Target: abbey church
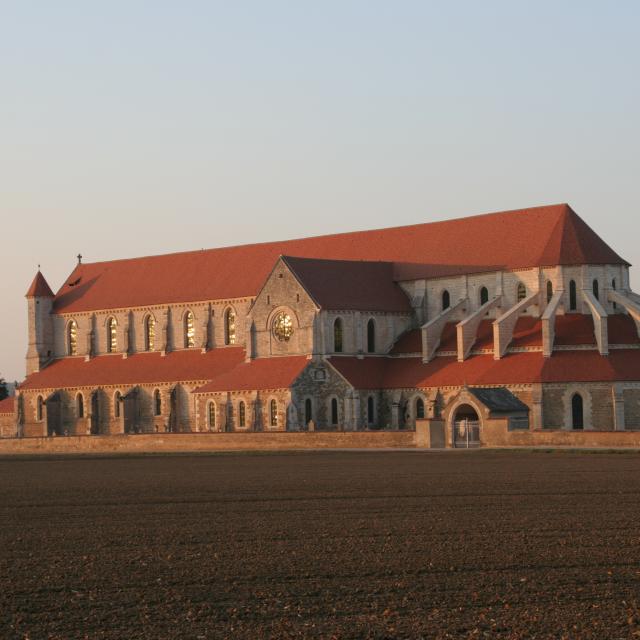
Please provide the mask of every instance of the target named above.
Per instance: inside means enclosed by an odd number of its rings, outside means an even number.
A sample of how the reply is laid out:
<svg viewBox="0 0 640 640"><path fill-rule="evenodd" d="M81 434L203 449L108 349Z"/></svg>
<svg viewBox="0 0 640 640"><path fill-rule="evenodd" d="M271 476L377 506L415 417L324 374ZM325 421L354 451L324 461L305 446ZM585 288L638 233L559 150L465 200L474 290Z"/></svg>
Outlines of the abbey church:
<svg viewBox="0 0 640 640"><path fill-rule="evenodd" d="M628 263L611 248L566 204L562 204L411 226L95 263L79 262L55 294L39 271L27 292L29 345L26 360L27 375L13 398L0 403L1 435L11 437L126 434L168 432L413 430L417 420L442 419L449 438L456 440L456 425L467 420L479 426L475 436L482 440L483 419L494 414L506 414L505 430L640 430L640 297L631 290Z"/></svg>

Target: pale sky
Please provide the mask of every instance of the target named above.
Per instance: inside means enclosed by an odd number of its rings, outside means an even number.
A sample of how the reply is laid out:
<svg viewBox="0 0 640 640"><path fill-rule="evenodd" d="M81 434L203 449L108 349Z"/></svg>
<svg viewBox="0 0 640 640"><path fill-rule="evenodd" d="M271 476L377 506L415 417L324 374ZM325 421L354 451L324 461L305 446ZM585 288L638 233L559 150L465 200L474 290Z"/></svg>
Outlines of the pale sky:
<svg viewBox="0 0 640 640"><path fill-rule="evenodd" d="M625 259L640 265L639 182L640 156L640 3L636 1L397 1L353 0L235 2L138 0L99 2L57 0L0 0L0 216L2 223L0 345L0 376L22 380L27 342L25 293L39 264L54 291L73 268L78 251L91 261L430 221L499 210L567 201ZM640 290L637 267L631 281Z"/></svg>

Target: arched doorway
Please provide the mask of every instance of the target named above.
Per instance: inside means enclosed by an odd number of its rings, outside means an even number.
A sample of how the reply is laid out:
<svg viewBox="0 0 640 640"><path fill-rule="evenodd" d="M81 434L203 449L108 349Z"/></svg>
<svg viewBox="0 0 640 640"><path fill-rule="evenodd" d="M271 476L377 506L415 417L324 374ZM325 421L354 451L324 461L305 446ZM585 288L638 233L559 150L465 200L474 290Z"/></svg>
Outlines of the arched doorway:
<svg viewBox="0 0 640 640"><path fill-rule="evenodd" d="M100 433L100 409L99 396L97 391L91 395L91 406L90 427L90 431L91 435L96 435Z"/></svg>
<svg viewBox="0 0 640 640"><path fill-rule="evenodd" d="M573 395L571 403L572 403L572 428L575 430L580 430L584 429L584 405L582 396L577 393Z"/></svg>
<svg viewBox="0 0 640 640"><path fill-rule="evenodd" d="M467 448L480 446L480 418L476 410L470 404L461 404L455 411L452 424L453 430L453 445L457 448Z"/></svg>
<svg viewBox="0 0 640 640"><path fill-rule="evenodd" d="M137 386L121 398L122 405L124 428L124 433L136 433L139 431L138 408L138 400L139 390Z"/></svg>
<svg viewBox="0 0 640 640"><path fill-rule="evenodd" d="M62 423L62 400L60 392L55 392L45 400L46 409L47 429L47 435L51 436L55 435L58 436L63 434Z"/></svg>

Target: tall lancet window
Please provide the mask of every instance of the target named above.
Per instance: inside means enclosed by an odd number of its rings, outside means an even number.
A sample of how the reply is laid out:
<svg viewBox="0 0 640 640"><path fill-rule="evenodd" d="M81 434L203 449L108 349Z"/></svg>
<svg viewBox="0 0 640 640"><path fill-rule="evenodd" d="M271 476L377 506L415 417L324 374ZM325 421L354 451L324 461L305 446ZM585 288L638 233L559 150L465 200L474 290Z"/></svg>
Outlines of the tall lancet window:
<svg viewBox="0 0 640 640"><path fill-rule="evenodd" d="M68 355L73 356L77 355L77 341L78 327L76 321L72 320L68 326Z"/></svg>
<svg viewBox="0 0 640 640"><path fill-rule="evenodd" d="M107 353L113 353L117 351L117 323L115 317L110 317L107 323Z"/></svg>
<svg viewBox="0 0 640 640"><path fill-rule="evenodd" d="M488 303L489 299L489 292L487 288L488 287L482 287L480 290L480 305L482 306Z"/></svg>
<svg viewBox="0 0 640 640"><path fill-rule="evenodd" d="M155 320L152 315L148 315L145 321L145 351L153 351L155 348Z"/></svg>
<svg viewBox="0 0 640 640"><path fill-rule="evenodd" d="M553 297L554 294L553 285L552 281L548 280L546 285L547 289L547 303L549 303Z"/></svg>
<svg viewBox="0 0 640 640"><path fill-rule="evenodd" d="M571 280L570 283L570 310L573 311L577 310L577 288L575 280Z"/></svg>
<svg viewBox="0 0 640 640"><path fill-rule="evenodd" d="M236 341L236 316L235 312L232 308L228 308L225 313L224 318L225 342L226 345L234 345Z"/></svg>
<svg viewBox="0 0 640 640"><path fill-rule="evenodd" d="M184 344L185 348L195 347L195 335L194 316L191 311L187 311L184 317Z"/></svg>
<svg viewBox="0 0 640 640"><path fill-rule="evenodd" d="M343 349L343 333L342 318L336 318L334 325L334 353L342 353Z"/></svg>
<svg viewBox="0 0 640 640"><path fill-rule="evenodd" d="M372 319L370 319L367 324L367 351L370 353L374 353L376 349L375 321Z"/></svg>

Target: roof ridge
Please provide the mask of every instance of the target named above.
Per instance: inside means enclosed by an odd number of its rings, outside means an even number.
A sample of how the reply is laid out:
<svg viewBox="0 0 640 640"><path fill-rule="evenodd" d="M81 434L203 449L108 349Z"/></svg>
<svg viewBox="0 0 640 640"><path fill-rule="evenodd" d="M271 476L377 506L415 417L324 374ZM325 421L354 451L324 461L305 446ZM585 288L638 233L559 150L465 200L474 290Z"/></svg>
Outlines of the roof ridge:
<svg viewBox="0 0 640 640"><path fill-rule="evenodd" d="M277 244L293 243L305 240L324 239L367 233L395 230L405 230L430 225L447 224L452 222L469 220L494 216L520 213L524 214L546 209L553 209L559 207L570 207L566 202L557 204L541 205L516 209L503 210L423 222L370 229L363 229L348 231L291 238L280 240L269 240L244 244L224 245L222 246L154 254L107 260L100 260L93 262L83 262L76 266L82 267L91 265L117 263L165 257L169 256L193 254Z"/></svg>

